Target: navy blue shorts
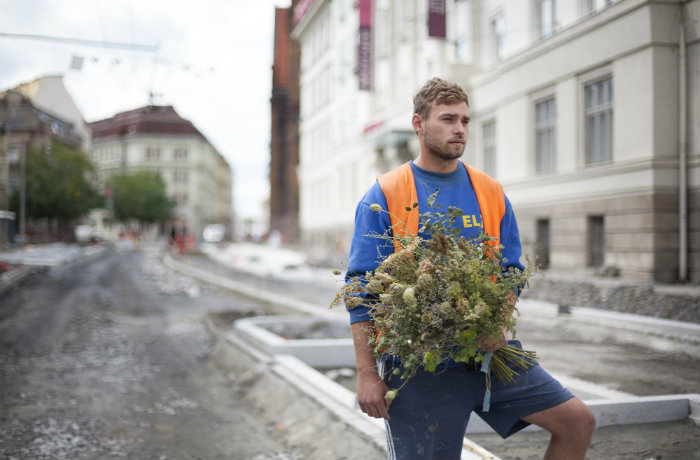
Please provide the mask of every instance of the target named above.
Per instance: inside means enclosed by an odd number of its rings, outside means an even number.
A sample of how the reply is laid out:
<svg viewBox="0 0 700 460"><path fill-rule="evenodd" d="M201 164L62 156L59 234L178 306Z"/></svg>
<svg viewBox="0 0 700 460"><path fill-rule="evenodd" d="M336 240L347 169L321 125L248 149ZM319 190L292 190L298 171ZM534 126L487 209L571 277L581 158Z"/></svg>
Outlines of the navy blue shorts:
<svg viewBox="0 0 700 460"><path fill-rule="evenodd" d="M485 393L485 374L471 366L459 365L432 373L420 369L398 393L389 410L390 419L387 423L387 434L389 459L459 459L470 414L475 412L502 437L506 438L529 425L522 417L554 407L572 398L572 394L537 364L525 371L519 370L515 384L500 383L495 377L491 379L491 402L489 412L484 412L482 407ZM404 382L388 368L382 371L390 389L397 388ZM519 341L510 341L511 345L520 346Z"/></svg>

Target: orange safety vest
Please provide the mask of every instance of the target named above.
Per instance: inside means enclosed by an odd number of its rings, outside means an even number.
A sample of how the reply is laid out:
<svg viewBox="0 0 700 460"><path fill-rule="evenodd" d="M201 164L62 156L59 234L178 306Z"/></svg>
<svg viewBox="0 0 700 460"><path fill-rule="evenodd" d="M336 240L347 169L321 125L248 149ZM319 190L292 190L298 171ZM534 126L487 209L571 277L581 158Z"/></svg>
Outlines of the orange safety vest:
<svg viewBox="0 0 700 460"><path fill-rule="evenodd" d="M412 207L418 200L414 175L409 161L399 167L387 173L380 175L377 179L387 202L388 209L395 238L395 252L401 247L396 238L406 235L417 235L419 226L419 210ZM505 196L501 184L486 174L462 162L467 171L476 195L481 212L483 231L491 237L495 237L496 241L490 243L496 248L500 245L500 224L505 212Z"/></svg>

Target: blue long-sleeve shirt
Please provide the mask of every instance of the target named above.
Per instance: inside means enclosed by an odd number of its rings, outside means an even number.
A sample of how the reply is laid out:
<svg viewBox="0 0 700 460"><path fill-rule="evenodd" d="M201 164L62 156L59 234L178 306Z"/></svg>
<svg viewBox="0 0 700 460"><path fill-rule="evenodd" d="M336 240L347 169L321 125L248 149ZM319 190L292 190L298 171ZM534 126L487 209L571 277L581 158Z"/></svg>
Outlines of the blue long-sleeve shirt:
<svg viewBox="0 0 700 460"><path fill-rule="evenodd" d="M375 182L358 204L355 216L355 228L350 250L346 281L350 282L358 277L374 271L384 259L394 252L393 243L371 236L390 234L391 223L389 215L385 212L376 212L370 209L370 205L377 203L387 211L387 203L379 183ZM415 181L420 213L432 210L427 203L427 198L437 190L434 206L442 205L441 211L446 211L450 205L463 210L463 216L454 223L461 229L461 234L466 238L475 237L483 230L480 207L465 167L459 167L451 173L437 173L422 169L411 162ZM505 247L501 252L505 260L504 269L513 266L523 271L524 267L519 261L522 251L517 223L509 200L505 196L505 213L500 226L500 243ZM351 323L371 320L370 307L362 305L349 310ZM425 239L430 239L430 232L423 232L418 235Z"/></svg>

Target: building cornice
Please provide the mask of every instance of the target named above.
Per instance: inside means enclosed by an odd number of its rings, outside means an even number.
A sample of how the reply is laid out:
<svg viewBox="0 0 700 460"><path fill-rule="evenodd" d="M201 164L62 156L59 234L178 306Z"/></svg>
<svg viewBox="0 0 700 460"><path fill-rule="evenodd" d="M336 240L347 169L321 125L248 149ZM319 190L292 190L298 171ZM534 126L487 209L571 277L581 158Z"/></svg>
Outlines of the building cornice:
<svg viewBox="0 0 700 460"><path fill-rule="evenodd" d="M478 87L492 81L505 73L510 72L526 63L546 54L575 40L584 37L593 31L645 6L658 3L652 0L626 0L613 3L603 11L582 17L580 20L563 30L542 41L534 43L522 51L493 66L473 75L469 82L469 86Z"/></svg>
<svg viewBox="0 0 700 460"><path fill-rule="evenodd" d="M298 40L318 12L325 3L330 3L332 0L305 0L311 4L304 12L300 20L294 24L291 34L292 39ZM297 13L295 8L294 15L294 20L297 21L296 15ZM304 2L301 2L296 6L298 7Z"/></svg>

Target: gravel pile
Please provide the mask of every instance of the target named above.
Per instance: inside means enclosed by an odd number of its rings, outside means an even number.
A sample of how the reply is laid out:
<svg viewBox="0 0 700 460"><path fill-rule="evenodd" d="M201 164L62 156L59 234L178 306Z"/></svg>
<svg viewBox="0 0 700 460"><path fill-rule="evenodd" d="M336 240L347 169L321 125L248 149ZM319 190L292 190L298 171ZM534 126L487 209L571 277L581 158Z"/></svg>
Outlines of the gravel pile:
<svg viewBox="0 0 700 460"><path fill-rule="evenodd" d="M626 282L618 280L577 279L549 276L533 278L523 293L523 298L542 300L560 305L575 306L582 306L607 310L689 322L700 323L700 296L697 289L692 289L681 286L671 286L664 288L659 288L651 284Z"/></svg>

